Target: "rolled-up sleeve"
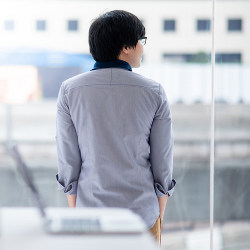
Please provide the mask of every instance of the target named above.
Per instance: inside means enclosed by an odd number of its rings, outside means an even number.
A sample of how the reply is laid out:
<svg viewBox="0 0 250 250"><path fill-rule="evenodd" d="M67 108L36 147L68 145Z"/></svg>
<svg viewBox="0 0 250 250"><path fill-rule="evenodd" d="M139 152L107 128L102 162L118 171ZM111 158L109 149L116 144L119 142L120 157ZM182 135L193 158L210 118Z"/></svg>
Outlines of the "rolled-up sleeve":
<svg viewBox="0 0 250 250"><path fill-rule="evenodd" d="M154 179L154 185L156 194L158 197L167 195L172 196L176 184L176 180L172 179L173 165L173 153L174 137L172 127L172 122L170 109L167 98L164 88L159 84L159 99L158 108L155 114L150 133L150 159L152 171Z"/></svg>
<svg viewBox="0 0 250 250"><path fill-rule="evenodd" d="M56 127L56 139L57 151L58 173L56 174L56 178L58 186L58 190L63 190L65 194L73 195L77 195L77 189L78 179L80 174L81 168L81 157L78 142L77 134L73 123L71 117L66 93L65 92L65 82L63 82L59 91L57 102Z"/></svg>

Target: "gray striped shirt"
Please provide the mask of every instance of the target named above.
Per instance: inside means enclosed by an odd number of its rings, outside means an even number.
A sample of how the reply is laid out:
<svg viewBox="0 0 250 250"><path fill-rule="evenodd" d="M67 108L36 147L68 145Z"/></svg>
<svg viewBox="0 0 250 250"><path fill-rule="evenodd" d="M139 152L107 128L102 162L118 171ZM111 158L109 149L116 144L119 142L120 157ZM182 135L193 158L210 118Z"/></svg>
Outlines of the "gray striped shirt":
<svg viewBox="0 0 250 250"><path fill-rule="evenodd" d="M161 84L126 69L113 67L115 68L102 68L77 75L63 82L59 92L57 104L56 135L58 162L58 173L56 177L59 189L63 189L64 193L77 195L76 207L121 207L130 209L141 216L149 229L153 226L159 214L159 205L157 196L172 195L176 182L172 177L173 165L173 136L170 110L166 94Z"/></svg>

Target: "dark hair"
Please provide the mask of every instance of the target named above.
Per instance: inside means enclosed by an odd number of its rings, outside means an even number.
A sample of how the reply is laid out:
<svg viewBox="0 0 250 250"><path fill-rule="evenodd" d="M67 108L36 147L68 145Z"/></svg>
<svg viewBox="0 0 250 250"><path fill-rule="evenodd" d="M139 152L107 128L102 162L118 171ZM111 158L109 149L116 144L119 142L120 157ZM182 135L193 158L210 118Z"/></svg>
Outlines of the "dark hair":
<svg viewBox="0 0 250 250"><path fill-rule="evenodd" d="M124 46L135 48L137 44L139 38L145 36L145 28L141 21L133 14L123 10L114 10L105 13L100 16L93 21L89 29L89 42L90 52L96 61L105 61L116 60L120 54Z"/></svg>

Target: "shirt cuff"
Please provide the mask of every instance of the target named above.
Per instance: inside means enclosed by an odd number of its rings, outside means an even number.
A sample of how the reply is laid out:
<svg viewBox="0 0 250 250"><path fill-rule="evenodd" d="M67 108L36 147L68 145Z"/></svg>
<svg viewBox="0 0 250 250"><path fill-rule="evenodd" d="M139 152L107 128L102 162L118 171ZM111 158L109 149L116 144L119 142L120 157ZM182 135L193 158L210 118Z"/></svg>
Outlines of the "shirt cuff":
<svg viewBox="0 0 250 250"><path fill-rule="evenodd" d="M77 193L77 187L78 181L74 181L68 184L66 187L59 182L58 178L58 174L56 174L56 177L58 186L58 190L64 190L64 193L70 195L76 195Z"/></svg>
<svg viewBox="0 0 250 250"><path fill-rule="evenodd" d="M176 183L176 180L174 179L172 179L170 187L168 191L165 191L161 184L157 183L154 184L155 188L156 194L158 197L165 196L165 195L172 196L173 194Z"/></svg>

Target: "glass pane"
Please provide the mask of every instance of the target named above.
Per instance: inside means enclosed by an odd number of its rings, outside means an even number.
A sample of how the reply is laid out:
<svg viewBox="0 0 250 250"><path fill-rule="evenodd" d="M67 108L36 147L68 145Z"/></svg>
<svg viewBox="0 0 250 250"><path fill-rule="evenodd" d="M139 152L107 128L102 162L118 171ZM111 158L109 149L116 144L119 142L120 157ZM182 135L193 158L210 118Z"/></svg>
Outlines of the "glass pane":
<svg viewBox="0 0 250 250"><path fill-rule="evenodd" d="M210 30L210 20L209 20L203 19L205 20L197 20L197 30L200 31L205 31Z"/></svg>
<svg viewBox="0 0 250 250"><path fill-rule="evenodd" d="M250 226L249 222L250 214L249 182L250 174L250 83L250 68L249 35L245 32L249 19L250 1L216 1L216 31L215 35L216 39L215 92L215 188L214 212L215 220L214 229L215 237L220 238L223 244L221 249L250 249ZM228 26L220 25L222 23L228 24ZM216 241L213 246L216 248ZM241 31L236 33L233 31Z"/></svg>
<svg viewBox="0 0 250 250"><path fill-rule="evenodd" d="M140 68L133 68L133 71L160 83L164 88L170 105L175 139L174 152L174 170L173 177L178 182L173 196L168 198L162 228L162 249L202 249L209 244L209 134L211 75L211 31L203 32L197 32L197 19L211 20L212 14L211 1L151 1L124 1L41 1L38 9L36 2L29 2L29 12L20 12L17 18L21 34L13 42L13 37L1 35L0 46L0 141L0 176L1 180L0 199L2 206L34 206L34 201L20 175L15 164L8 151L9 142L13 140L18 143L21 153L31 172L40 193L47 206L68 206L65 194L58 190L55 176L57 172L57 159L55 135L56 99L62 82L71 77L90 70L94 62L89 53L88 38L88 29L92 20L108 10L123 9L133 13L143 20L146 29L147 43L144 47L143 61ZM55 32L43 32L44 39L37 38L37 32L32 33L30 28L39 16L44 15L47 21L46 25ZM12 4L5 3L4 8L0 8L1 18L7 20L11 19ZM80 21L83 27L76 36L69 36L65 29L72 30L78 30ZM54 18L54 11L50 12L47 10L62 10L58 18ZM15 2L17 10L22 7L22 3Z"/></svg>
<svg viewBox="0 0 250 250"><path fill-rule="evenodd" d="M174 31L175 29L175 20L164 20L164 31Z"/></svg>
<svg viewBox="0 0 250 250"><path fill-rule="evenodd" d="M207 19L212 20L212 1L162 1L155 4L154 9L158 14L154 22L144 17L148 39L145 48L145 60L138 72L150 78L159 82L163 85L170 103L171 107L175 139L174 154L174 176L177 182L175 193L168 199L163 222L162 245L163 249L209 249L209 186L210 176L209 172L210 134L211 65L211 33ZM165 32L157 29L157 24L162 20L175 20L176 24L174 33ZM197 19L205 21L206 32L197 32ZM188 15L182 14L188 12Z"/></svg>
<svg viewBox="0 0 250 250"><path fill-rule="evenodd" d="M240 19L228 19L228 31L241 31L242 27L242 20Z"/></svg>
<svg viewBox="0 0 250 250"><path fill-rule="evenodd" d="M12 20L8 20L4 21L4 28L6 31L10 30L14 30L14 21Z"/></svg>
<svg viewBox="0 0 250 250"><path fill-rule="evenodd" d="M42 29L42 31L46 30L46 21L44 20L37 20L36 23L36 30L41 31Z"/></svg>
<svg viewBox="0 0 250 250"><path fill-rule="evenodd" d="M78 21L76 20L69 20L68 23L68 30L71 31L77 31L78 29Z"/></svg>

